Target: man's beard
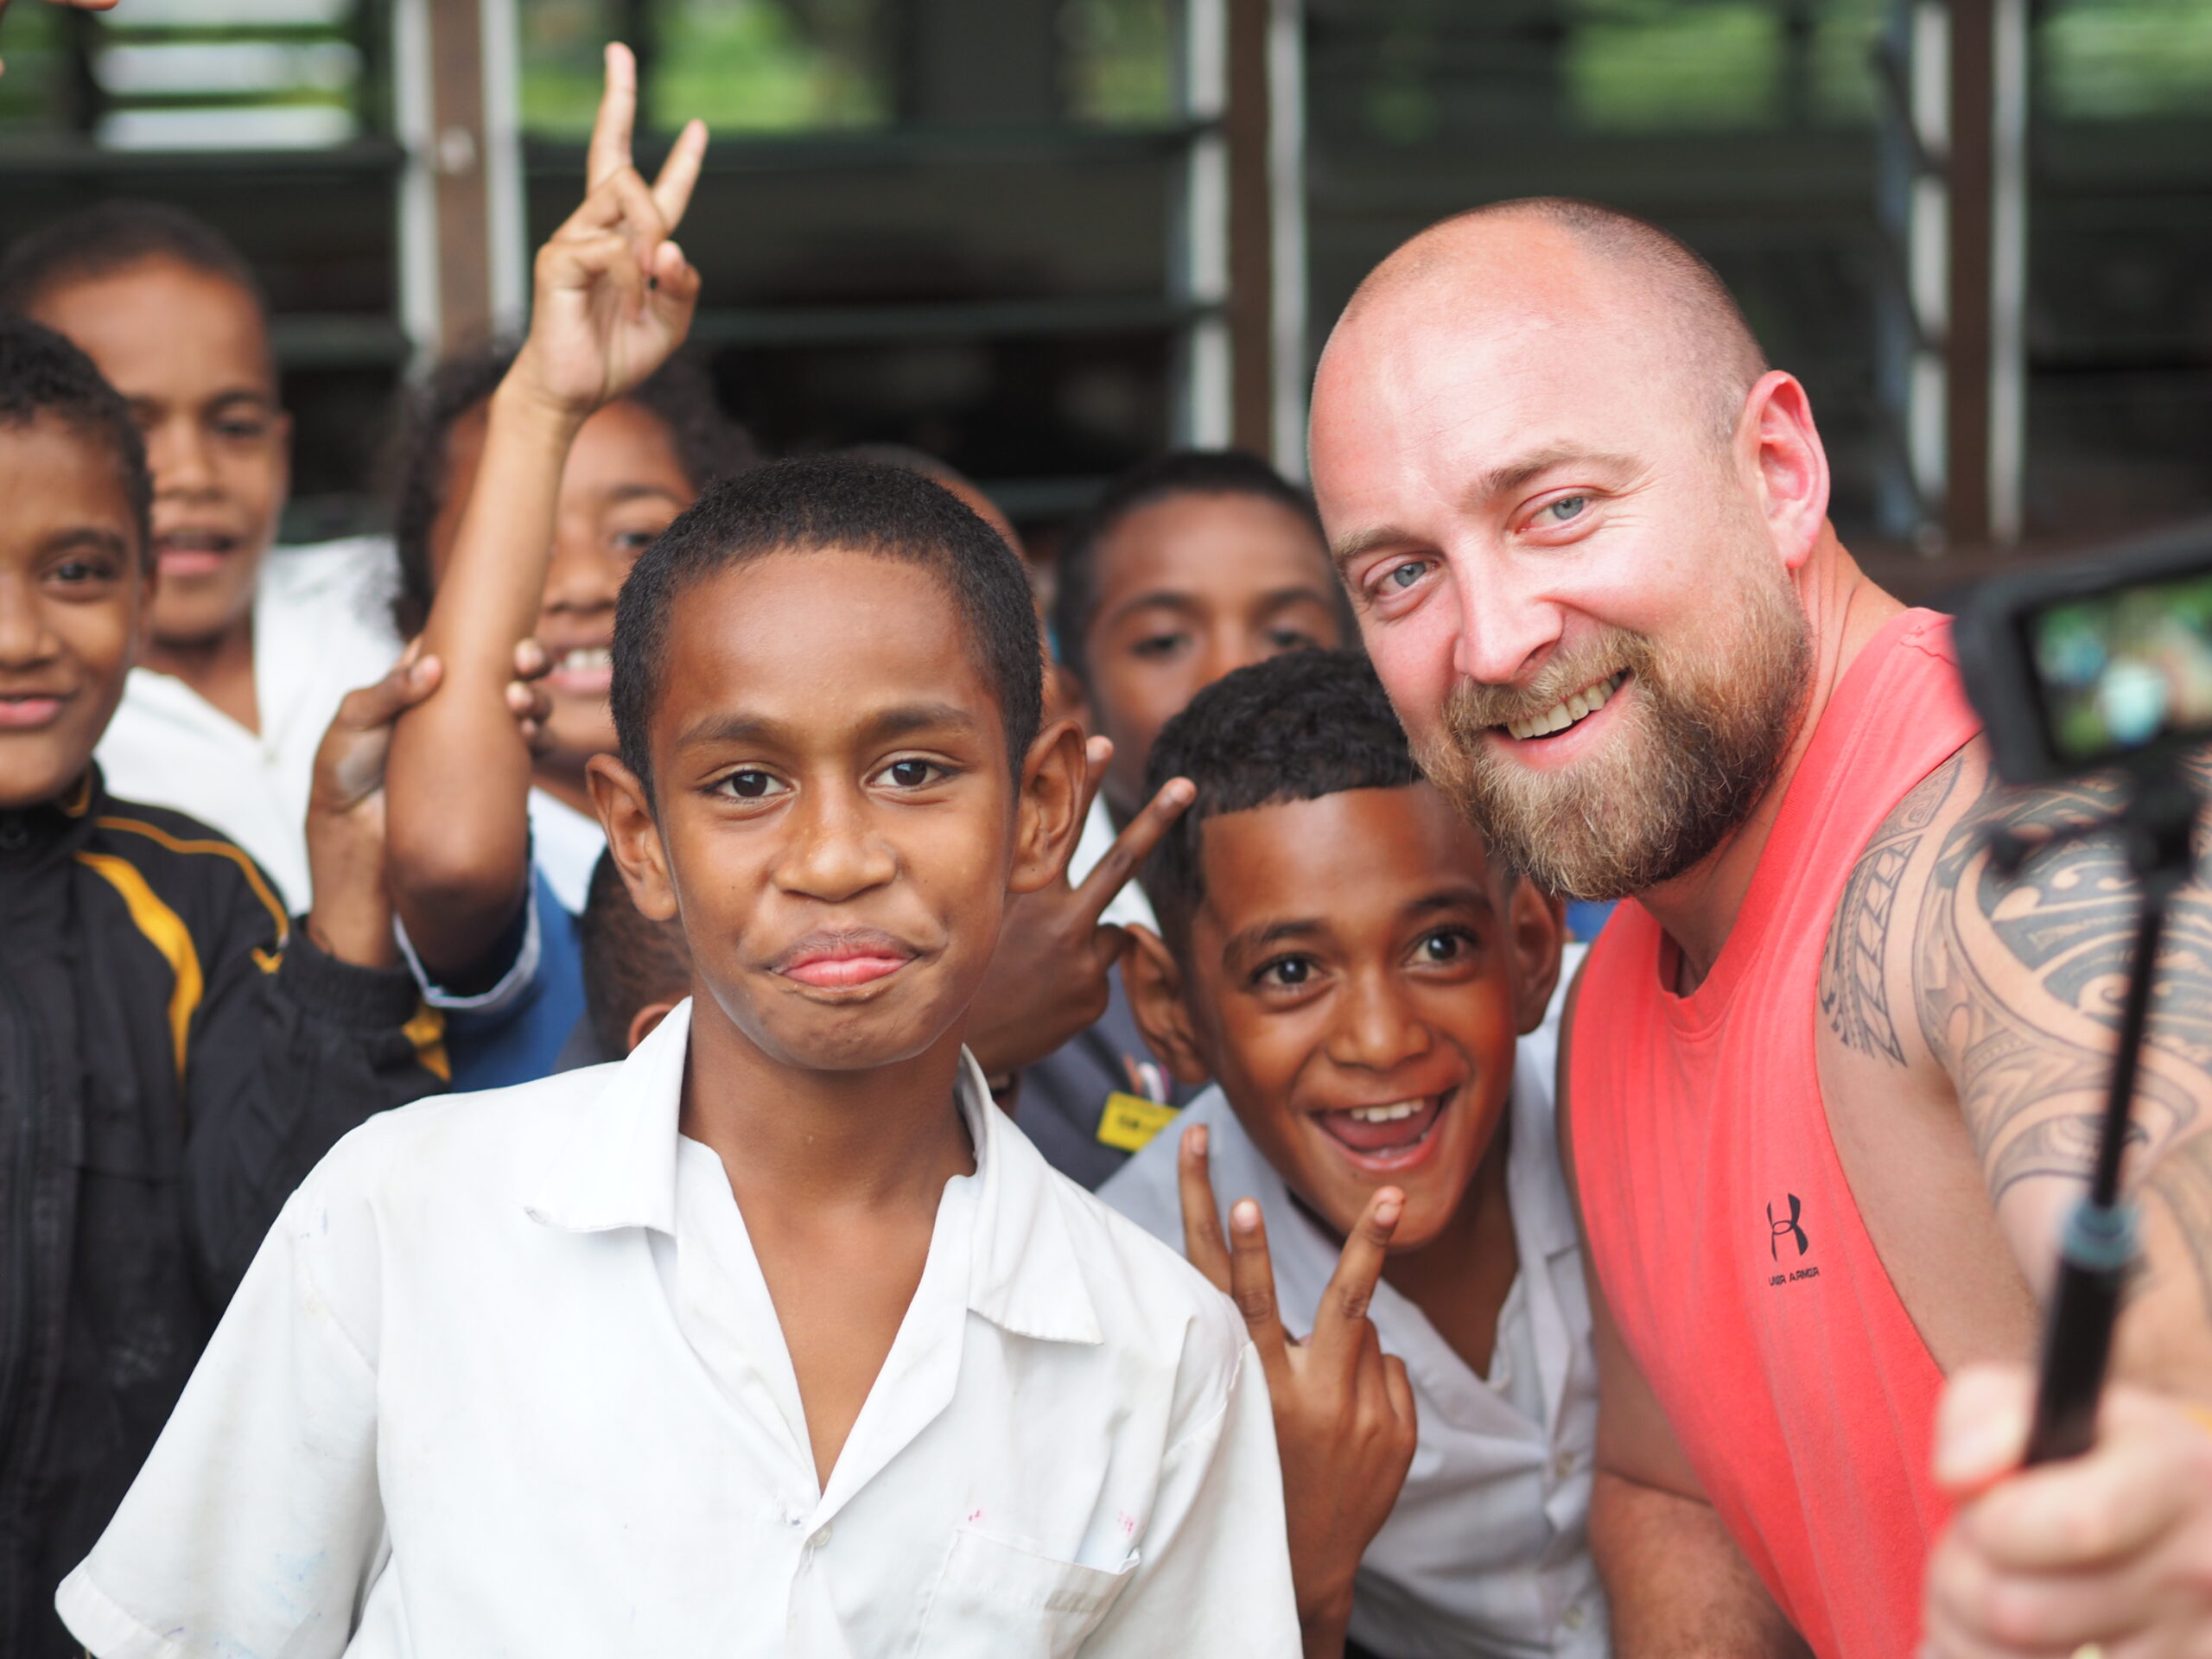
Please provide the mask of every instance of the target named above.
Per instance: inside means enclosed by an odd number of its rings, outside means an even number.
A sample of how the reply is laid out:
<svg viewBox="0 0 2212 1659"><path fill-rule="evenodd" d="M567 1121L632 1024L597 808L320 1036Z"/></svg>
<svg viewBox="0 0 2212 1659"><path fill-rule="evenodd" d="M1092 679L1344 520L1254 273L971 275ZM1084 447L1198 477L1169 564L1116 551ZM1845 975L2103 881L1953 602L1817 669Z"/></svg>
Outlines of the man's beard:
<svg viewBox="0 0 2212 1659"><path fill-rule="evenodd" d="M1673 651L1641 634L1613 628L1554 657L1527 688L1460 682L1446 699L1443 736L1421 743L1422 769L1488 839L1493 849L1541 887L1576 899L1604 900L1635 894L1684 873L1747 818L1775 777L1801 721L1813 662L1808 626L1788 579L1770 565L1749 584L1726 626ZM1540 716L1571 696L1625 669L1629 677L1614 694L1616 730L1590 755L1560 771L1539 770L1505 758L1491 728Z"/></svg>

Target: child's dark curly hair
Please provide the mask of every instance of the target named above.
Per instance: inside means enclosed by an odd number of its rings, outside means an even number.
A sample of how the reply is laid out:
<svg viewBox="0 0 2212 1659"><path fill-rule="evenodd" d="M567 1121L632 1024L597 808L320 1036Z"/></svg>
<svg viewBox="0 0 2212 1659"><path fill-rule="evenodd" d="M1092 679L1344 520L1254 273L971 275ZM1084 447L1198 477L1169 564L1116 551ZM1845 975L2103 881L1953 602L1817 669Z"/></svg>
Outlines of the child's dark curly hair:
<svg viewBox="0 0 2212 1659"><path fill-rule="evenodd" d="M427 620L435 587L430 555L430 535L449 487L448 443L454 426L473 410L486 404L513 362L518 346L505 342L445 359L410 397L388 461L399 580L392 615L402 637L412 638ZM696 492L759 463L761 456L748 432L722 412L709 376L695 359L678 353L626 398L657 416L666 428Z"/></svg>

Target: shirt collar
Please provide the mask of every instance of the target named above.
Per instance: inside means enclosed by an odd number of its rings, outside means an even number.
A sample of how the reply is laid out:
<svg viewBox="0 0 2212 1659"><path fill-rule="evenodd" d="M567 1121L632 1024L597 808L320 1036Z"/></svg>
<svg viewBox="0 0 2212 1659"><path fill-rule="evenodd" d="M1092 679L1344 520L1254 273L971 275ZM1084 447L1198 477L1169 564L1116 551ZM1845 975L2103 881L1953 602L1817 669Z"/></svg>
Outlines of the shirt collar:
<svg viewBox="0 0 2212 1659"><path fill-rule="evenodd" d="M963 1052L956 1096L976 1152L977 1197L972 1225L967 1294L969 1309L1007 1332L1041 1339L1098 1344L1103 1337L1083 1274L1058 1176L995 1106L974 1058ZM525 1212L539 1223L574 1232L639 1227L674 1236L680 1109L691 1007L688 999L671 1012L627 1058L608 1071L608 1082L532 1186Z"/></svg>

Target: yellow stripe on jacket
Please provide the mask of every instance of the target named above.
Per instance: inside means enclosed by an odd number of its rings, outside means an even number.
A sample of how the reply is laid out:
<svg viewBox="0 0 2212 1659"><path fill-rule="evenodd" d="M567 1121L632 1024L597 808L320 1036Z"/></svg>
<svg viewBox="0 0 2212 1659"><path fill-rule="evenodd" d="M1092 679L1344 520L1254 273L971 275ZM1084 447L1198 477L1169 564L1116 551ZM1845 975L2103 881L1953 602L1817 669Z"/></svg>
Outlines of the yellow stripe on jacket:
<svg viewBox="0 0 2212 1659"><path fill-rule="evenodd" d="M175 979L168 1005L168 1016L180 1086L185 1077L190 1022L204 993L204 979L196 948L181 918L156 894L137 868L118 855L79 850L75 859L105 879L119 893L135 925L169 964Z"/></svg>

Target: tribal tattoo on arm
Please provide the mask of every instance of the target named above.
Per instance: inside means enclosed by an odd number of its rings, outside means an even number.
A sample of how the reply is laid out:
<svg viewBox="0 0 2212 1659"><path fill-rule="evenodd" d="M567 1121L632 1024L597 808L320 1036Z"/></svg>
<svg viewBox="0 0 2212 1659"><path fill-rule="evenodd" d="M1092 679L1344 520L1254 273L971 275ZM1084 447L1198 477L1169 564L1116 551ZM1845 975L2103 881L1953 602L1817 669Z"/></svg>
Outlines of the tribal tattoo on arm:
<svg viewBox="0 0 2212 1659"><path fill-rule="evenodd" d="M2109 819L2123 804L2123 785L2102 778L2015 791L1986 776L1973 802L1943 830L1922 892L1911 949L1910 980L1921 1038L1953 1084L1995 1203L2034 1181L2084 1184L2094 1155L2138 924L2139 887L2115 840L2093 837L2031 855L2016 874L2000 873L1987 851L1991 832L2002 829L2032 844L2065 825ZM2140 1199L2165 1206L2183 1238L2202 1308L2212 1319L2212 1141L2202 1133L2212 1100L2212 895L2193 883L2173 900L2152 1007L2150 1054L2139 1076L2129 1153ZM1986 766L1977 748L1948 762L1946 794Z"/></svg>
<svg viewBox="0 0 2212 1659"><path fill-rule="evenodd" d="M1951 1082L1995 1205L2049 1182L2048 1203L2062 1203L2085 1183L2095 1153L2137 923L2139 889L2115 841L2076 841L2031 856L2013 877L1997 871L1987 851L1991 831L2003 829L2031 843L2064 825L2110 817L2122 804L2121 785L2101 779L2021 791L1998 785L1978 744L1950 759L1909 793L1873 835L1847 880L1824 950L1818 997L1826 1025L1845 1048L1881 1066L1910 1067L1917 1038ZM2183 1242L2186 1260L2161 1264L2190 1271L2207 1319L2212 1321L2212 894L2193 883L2175 899L2161 955L2149 1038L2154 1052L2140 1074L2129 1154L2139 1202L2161 1209ZM1907 982L1917 1032L1900 1027ZM1910 981L1891 951L1899 928ZM2029 1205L2039 1231L2048 1214L2040 1198Z"/></svg>

